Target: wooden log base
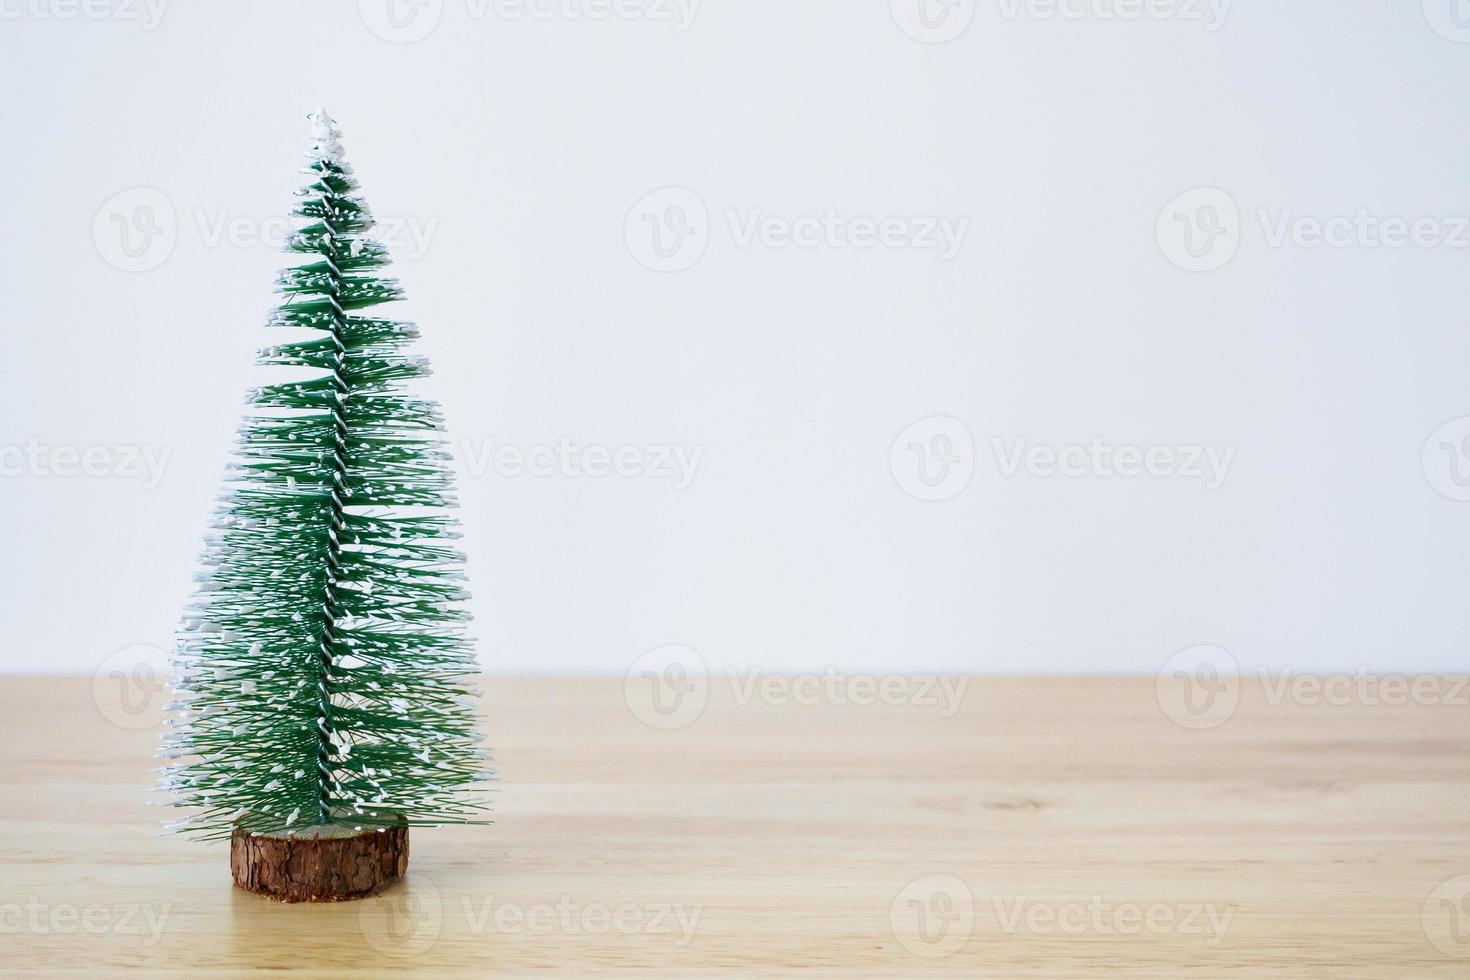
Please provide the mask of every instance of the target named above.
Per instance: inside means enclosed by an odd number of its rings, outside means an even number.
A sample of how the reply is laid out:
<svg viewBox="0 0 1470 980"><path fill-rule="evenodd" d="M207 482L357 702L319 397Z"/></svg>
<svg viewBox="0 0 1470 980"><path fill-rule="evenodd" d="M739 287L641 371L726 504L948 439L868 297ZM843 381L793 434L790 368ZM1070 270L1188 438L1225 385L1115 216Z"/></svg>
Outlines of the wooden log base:
<svg viewBox="0 0 1470 980"><path fill-rule="evenodd" d="M322 824L283 834L255 835L236 827L231 839L230 864L235 886L284 902L326 902L352 900L370 896L404 877L408 860L408 828L404 825L359 831L349 827Z"/></svg>

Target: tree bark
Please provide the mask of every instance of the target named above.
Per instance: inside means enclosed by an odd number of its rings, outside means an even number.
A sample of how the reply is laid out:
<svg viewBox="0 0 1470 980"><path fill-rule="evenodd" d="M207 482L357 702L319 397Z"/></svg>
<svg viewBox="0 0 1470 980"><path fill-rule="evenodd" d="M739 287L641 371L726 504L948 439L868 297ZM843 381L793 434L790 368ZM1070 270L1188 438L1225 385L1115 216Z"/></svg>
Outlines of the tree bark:
<svg viewBox="0 0 1470 980"><path fill-rule="evenodd" d="M264 834L256 836L237 827L232 835L230 861L235 886L285 902L324 902L364 898L403 878L408 863L408 829L406 825L359 831L327 824L286 834Z"/></svg>

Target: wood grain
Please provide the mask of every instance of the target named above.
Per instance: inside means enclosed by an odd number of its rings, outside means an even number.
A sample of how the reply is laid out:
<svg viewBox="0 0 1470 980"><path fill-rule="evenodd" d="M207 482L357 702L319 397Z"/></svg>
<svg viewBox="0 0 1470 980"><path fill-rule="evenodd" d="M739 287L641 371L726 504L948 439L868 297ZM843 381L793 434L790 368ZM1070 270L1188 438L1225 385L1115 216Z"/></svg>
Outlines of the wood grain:
<svg viewBox="0 0 1470 980"><path fill-rule="evenodd" d="M725 679L714 679L704 712L682 728L655 730L633 716L620 679L489 678L489 729L502 775L494 827L416 830L408 879L373 899L334 905L281 905L231 887L227 847L156 836L166 811L144 805L153 764L149 711L106 703L112 695L86 678L0 679L6 738L0 742L0 970L19 975L103 975L133 967L151 975L232 976L250 967L299 971L302 976L593 973L625 968L636 976L769 975L926 977L1466 977L1470 972L1470 710L1454 697L1400 705L1273 696L1249 682L1229 719L1203 731L1182 728L1163 712L1152 679L971 679L952 715L933 705L792 704L774 696L743 703Z"/></svg>

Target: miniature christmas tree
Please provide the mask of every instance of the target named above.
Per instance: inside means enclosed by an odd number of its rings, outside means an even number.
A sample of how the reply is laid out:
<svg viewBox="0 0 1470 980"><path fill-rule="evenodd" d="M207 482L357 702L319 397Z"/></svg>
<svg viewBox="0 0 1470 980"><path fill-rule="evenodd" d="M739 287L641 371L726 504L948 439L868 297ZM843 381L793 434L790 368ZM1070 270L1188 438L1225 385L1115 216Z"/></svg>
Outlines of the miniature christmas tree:
<svg viewBox="0 0 1470 980"><path fill-rule="evenodd" d="M312 114L312 144L295 215L304 220L285 248L306 258L277 279L285 299L268 324L294 331L292 340L261 350L258 362L292 378L254 389L201 561L199 593L186 612L174 659L176 696L163 742L163 788L192 813L168 826L205 839L230 837L236 884L289 900L359 897L403 875L409 826L482 822L485 757L475 732L476 664L465 630L463 558L449 543L458 536L452 484L437 405L405 394L403 382L429 373L426 360L403 353L418 332L408 323L364 315L364 310L402 297L396 282L376 273L389 262L385 247L362 236L374 225L328 115Z"/></svg>

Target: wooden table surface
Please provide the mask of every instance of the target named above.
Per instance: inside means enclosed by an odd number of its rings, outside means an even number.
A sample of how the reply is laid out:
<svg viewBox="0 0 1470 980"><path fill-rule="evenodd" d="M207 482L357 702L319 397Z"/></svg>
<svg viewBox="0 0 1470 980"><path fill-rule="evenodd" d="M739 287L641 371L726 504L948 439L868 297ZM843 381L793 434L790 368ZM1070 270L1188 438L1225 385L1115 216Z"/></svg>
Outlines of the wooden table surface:
<svg viewBox="0 0 1470 980"><path fill-rule="evenodd" d="M231 888L226 847L157 836L166 811L146 804L158 698L115 691L105 677L0 679L0 971L107 976L123 968L188 977L236 975L250 965L313 975L601 973L625 967L631 975L698 976L728 971L773 975L930 977L1470 977L1470 716L1465 690L1448 680L1430 697L1282 695L1255 681L1243 682L1235 710L1193 728L1152 679L970 679L952 713L942 692L906 685L886 704L856 686L793 703L779 685L751 692L712 677L703 713L639 720L622 678L492 678L487 681L491 739L502 775L495 826L413 831L409 879L376 899L330 906L283 906Z"/></svg>

